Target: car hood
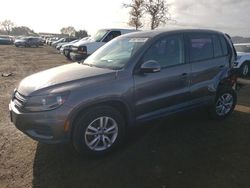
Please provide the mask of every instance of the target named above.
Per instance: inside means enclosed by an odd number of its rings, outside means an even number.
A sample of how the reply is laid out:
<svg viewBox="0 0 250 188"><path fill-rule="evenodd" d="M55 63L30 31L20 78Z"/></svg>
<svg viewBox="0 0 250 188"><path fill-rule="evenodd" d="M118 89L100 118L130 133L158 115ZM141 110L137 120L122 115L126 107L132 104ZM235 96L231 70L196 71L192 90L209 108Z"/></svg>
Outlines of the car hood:
<svg viewBox="0 0 250 188"><path fill-rule="evenodd" d="M28 96L32 94L34 92L41 89L60 84L73 81L99 76L115 72L114 70L98 68L76 63L72 63L65 65L61 66L50 69L37 73L36 73L25 78L21 81L17 89L19 93L23 95Z"/></svg>
<svg viewBox="0 0 250 188"><path fill-rule="evenodd" d="M18 39L14 41L16 42L14 43L21 42L25 42L25 40L23 39Z"/></svg>
<svg viewBox="0 0 250 188"><path fill-rule="evenodd" d="M250 57L250 53L242 52L237 52L237 58L238 60L245 56L246 56Z"/></svg>
<svg viewBox="0 0 250 188"><path fill-rule="evenodd" d="M93 43L96 41L92 40L94 39L88 38L85 40L81 40L75 43L73 43L73 46L81 46L85 44Z"/></svg>

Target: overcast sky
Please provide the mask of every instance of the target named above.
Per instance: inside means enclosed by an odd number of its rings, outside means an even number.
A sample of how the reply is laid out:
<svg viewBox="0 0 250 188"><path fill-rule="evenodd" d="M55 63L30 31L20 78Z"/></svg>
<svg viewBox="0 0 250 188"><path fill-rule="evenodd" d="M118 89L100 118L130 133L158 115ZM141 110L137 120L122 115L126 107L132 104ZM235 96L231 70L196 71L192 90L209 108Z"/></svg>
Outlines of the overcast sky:
<svg viewBox="0 0 250 188"><path fill-rule="evenodd" d="M7 19L12 20L18 27L23 25L29 27L37 32L60 32L61 27L72 26L78 30L81 29L85 29L91 34L96 30L100 28L115 27L125 28L129 17L127 9L122 8L122 3L127 3L131 0L6 0L1 2L0 21ZM166 0L170 5L170 12L172 16L177 22L170 22L161 27L172 28L205 28L216 29L228 33L233 36L238 35L250 37L250 0L170 0ZM146 27L143 29L148 29L147 21L145 21Z"/></svg>

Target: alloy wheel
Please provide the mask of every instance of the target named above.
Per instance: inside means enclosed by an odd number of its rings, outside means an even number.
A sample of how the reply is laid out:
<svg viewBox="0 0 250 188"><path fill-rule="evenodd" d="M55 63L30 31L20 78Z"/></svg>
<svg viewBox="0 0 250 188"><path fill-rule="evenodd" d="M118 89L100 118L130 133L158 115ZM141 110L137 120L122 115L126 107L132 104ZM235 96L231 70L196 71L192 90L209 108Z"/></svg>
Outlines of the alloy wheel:
<svg viewBox="0 0 250 188"><path fill-rule="evenodd" d="M221 95L218 99L216 103L216 113L220 116L224 116L228 114L232 108L233 106L234 100L232 94L228 93L224 93L226 94Z"/></svg>
<svg viewBox="0 0 250 188"><path fill-rule="evenodd" d="M86 144L91 150L96 151L103 151L112 146L116 140L118 133L118 127L117 123L113 118L105 116L101 116L93 120L87 127L85 131L85 142Z"/></svg>

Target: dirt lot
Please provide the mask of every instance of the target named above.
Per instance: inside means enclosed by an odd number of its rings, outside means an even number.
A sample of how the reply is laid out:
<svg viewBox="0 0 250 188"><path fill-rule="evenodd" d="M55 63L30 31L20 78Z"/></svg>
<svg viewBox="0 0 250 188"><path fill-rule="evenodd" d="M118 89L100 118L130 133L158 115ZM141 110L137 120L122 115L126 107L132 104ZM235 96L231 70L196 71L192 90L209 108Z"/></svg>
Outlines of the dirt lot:
<svg viewBox="0 0 250 188"><path fill-rule="evenodd" d="M121 149L105 157L96 159L80 158L69 145L46 145L35 142L17 130L9 120L8 104L13 90L22 78L32 73L62 64L69 63L51 47L31 48L16 48L12 46L0 46L0 75L4 72L14 72L11 77L0 77L0 188L9 187L84 187L88 188L95 187L126 187L173 188L250 188L250 86L243 87L239 94L239 100L235 111L231 117L223 121L214 121L209 119L205 111L196 111L192 113L179 114L162 120L155 121L143 126L139 126L130 131L126 142Z"/></svg>

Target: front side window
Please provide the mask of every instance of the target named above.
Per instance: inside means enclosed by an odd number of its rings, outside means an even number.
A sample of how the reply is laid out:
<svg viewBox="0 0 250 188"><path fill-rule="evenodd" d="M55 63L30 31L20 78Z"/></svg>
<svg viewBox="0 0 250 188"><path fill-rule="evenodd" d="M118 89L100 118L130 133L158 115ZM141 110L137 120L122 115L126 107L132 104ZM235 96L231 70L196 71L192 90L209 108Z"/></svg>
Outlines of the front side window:
<svg viewBox="0 0 250 188"><path fill-rule="evenodd" d="M204 34L193 34L188 36L188 47L189 51L190 59L191 62L204 60L208 59L213 58L213 47L212 38L210 35Z"/></svg>
<svg viewBox="0 0 250 188"><path fill-rule="evenodd" d="M183 40L182 36L167 36L169 37L165 37L155 43L148 49L144 55L143 60L143 62L145 62L149 60L154 60L158 62L162 67L165 67L174 65L183 64L184 62L184 49Z"/></svg>
<svg viewBox="0 0 250 188"><path fill-rule="evenodd" d="M116 37L121 35L121 32L119 31L111 31L105 38L103 41L104 42L108 42Z"/></svg>

